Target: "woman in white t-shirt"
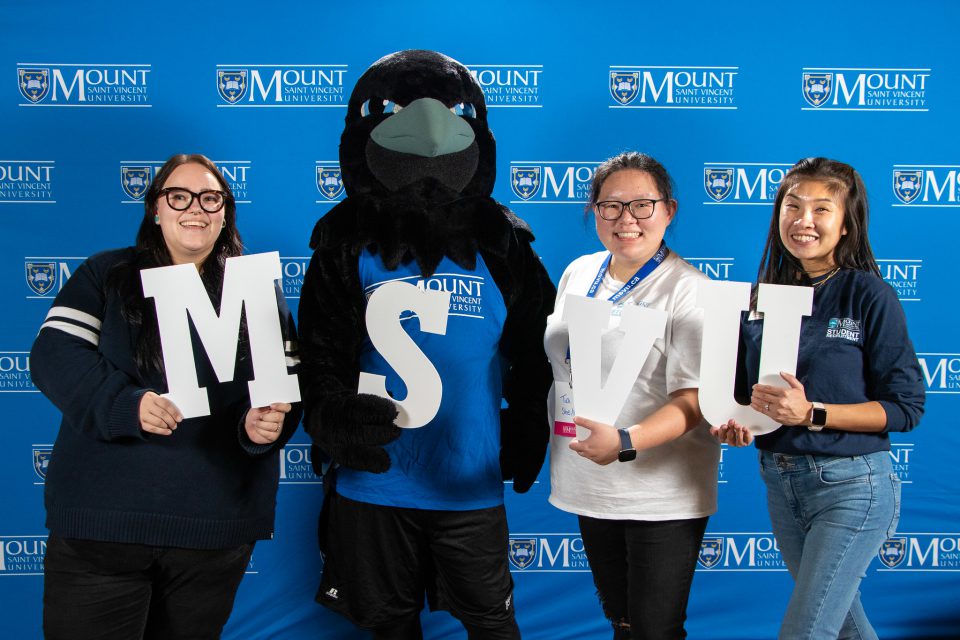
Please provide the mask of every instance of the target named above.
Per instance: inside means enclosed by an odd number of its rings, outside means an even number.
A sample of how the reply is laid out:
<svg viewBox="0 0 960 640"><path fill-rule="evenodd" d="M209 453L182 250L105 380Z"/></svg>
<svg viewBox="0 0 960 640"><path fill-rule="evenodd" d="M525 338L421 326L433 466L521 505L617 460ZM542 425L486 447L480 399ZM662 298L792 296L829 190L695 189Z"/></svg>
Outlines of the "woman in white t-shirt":
<svg viewBox="0 0 960 640"><path fill-rule="evenodd" d="M598 236L607 251L580 257L568 266L560 281L554 314L549 317L544 340L555 378L550 407L556 406L557 391L572 381L567 324L561 320L567 293L614 301L609 328L601 340L601 370L605 380L617 356L638 357L618 353L625 334L617 328L623 307L635 304L667 312L666 330L644 357L644 364L614 425L603 424L579 415L572 422L589 431L589 436L577 440L574 428L558 414L551 435L551 504L578 515L582 539L605 615L613 624L614 638L684 638L687 600L708 516L716 511L716 486L719 449L700 413L698 402L699 370L703 313L695 304L697 282L706 277L666 247L662 237L676 214L678 204L672 197L672 181L664 166L648 155L628 151L606 161L597 168L592 182L590 208L594 214Z"/></svg>

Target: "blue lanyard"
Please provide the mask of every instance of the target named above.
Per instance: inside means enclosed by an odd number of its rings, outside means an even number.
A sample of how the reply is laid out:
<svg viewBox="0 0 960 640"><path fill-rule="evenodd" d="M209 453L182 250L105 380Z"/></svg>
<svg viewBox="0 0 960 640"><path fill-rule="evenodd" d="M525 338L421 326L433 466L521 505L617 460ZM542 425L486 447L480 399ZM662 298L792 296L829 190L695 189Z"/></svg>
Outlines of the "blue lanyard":
<svg viewBox="0 0 960 640"><path fill-rule="evenodd" d="M665 243L661 242L659 249L654 256L638 269L638 271L626 282L623 287L608 298L609 301L616 302L631 292L634 288L660 265L670 252ZM607 271L612 255L608 253L587 293L587 297L594 297Z"/></svg>

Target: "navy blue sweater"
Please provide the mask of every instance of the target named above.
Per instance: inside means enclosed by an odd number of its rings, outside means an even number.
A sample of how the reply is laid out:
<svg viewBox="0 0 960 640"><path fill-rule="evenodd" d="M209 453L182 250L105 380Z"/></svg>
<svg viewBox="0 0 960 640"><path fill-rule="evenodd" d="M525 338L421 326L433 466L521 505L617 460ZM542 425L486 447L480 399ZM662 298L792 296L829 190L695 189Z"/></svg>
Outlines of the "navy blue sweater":
<svg viewBox="0 0 960 640"><path fill-rule="evenodd" d="M878 433L861 433L826 429L817 433L802 427L786 426L756 439L757 448L780 453L855 456L890 449L888 432L909 431L917 425L922 415L925 396L923 381L918 361L907 331L905 315L894 290L877 276L863 271L842 270L814 290L812 315L802 319L796 376L804 386L807 399L828 404L850 404L878 401L888 416L885 431ZM751 386L757 382L763 320L747 320L745 313L741 325L742 370L737 378L749 386L738 385L743 395L749 396Z"/></svg>
<svg viewBox="0 0 960 640"><path fill-rule="evenodd" d="M64 285L47 316L31 351L31 371L34 383L64 414L49 465L45 489L48 529L62 537L202 549L224 548L272 537L279 467L278 452L295 429L300 417L299 404L288 414L279 439L271 445L256 445L247 438L242 422L249 407L247 381L253 376L248 354L240 348L234 382L219 384L194 332L194 350L200 385L207 390L212 415L183 420L171 436L150 435L141 430L138 411L140 398L149 390L161 393L167 391L161 375L140 373L133 357L138 337L122 316L120 296L104 286L112 266L133 260L134 251L130 248L99 253L85 261ZM290 362L295 361L294 325L282 297L278 295Z"/></svg>

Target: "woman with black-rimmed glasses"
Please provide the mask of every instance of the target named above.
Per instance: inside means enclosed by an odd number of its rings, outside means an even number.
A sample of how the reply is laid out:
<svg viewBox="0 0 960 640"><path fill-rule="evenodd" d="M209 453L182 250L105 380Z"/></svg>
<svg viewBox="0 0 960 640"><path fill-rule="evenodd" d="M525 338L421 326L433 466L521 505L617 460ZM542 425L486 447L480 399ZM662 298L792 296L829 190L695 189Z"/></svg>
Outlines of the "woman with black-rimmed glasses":
<svg viewBox="0 0 960 640"><path fill-rule="evenodd" d="M643 354L644 364L614 425L603 424L579 415L572 421L556 416L551 437L551 504L578 515L582 539L605 616L613 626L615 639L638 638L676 639L685 637L686 605L708 516L715 512L719 446L710 436L698 405L699 369L703 312L695 306L696 284L706 276L668 249L662 238L678 211L670 177L664 167L650 156L629 151L601 163L594 173L589 208L605 251L577 258L564 272L559 285L554 314L549 317L544 340L555 378L549 406L572 385L576 399L576 372L571 370L568 327L562 320L566 294L602 297L614 302L609 327L601 342L602 377L608 375L615 359L620 352L624 334L616 329L625 305L648 306L668 312L665 334L656 340L649 354ZM574 425L588 429L590 436L578 441Z"/></svg>
<svg viewBox="0 0 960 640"><path fill-rule="evenodd" d="M194 354L200 385L207 388L211 415L185 420L177 406L163 396L166 384L154 301L144 298L140 270L178 264L195 264L215 308L219 308L226 258L242 254L235 204L228 185L212 162L201 155L176 155L161 167L145 195L145 211L134 247L103 252L88 258L64 285L45 320L30 354L33 382L64 414L50 460L45 489L46 524L50 531L45 559L44 630L47 640L95 638L217 638L222 631L256 540L272 538L278 474L278 452L296 427L301 410L285 403L251 409L246 384L253 374L244 328L241 332L234 382L220 384L194 335ZM291 316L278 292L283 326L291 358L295 335Z"/></svg>

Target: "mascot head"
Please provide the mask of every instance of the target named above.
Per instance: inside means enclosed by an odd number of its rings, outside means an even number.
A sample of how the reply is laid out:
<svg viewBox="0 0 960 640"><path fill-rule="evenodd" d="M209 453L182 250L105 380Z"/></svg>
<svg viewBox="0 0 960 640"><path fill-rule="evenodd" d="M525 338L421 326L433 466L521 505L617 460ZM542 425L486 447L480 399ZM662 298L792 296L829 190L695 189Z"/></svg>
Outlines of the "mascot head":
<svg viewBox="0 0 960 640"><path fill-rule="evenodd" d="M388 55L375 62L359 79L349 101L340 147L340 162L343 180L348 195L390 196L407 195L416 199L445 200L467 196L490 196L495 180L495 143L487 124L487 112L482 89L467 68L443 54L424 50L407 50Z"/></svg>

